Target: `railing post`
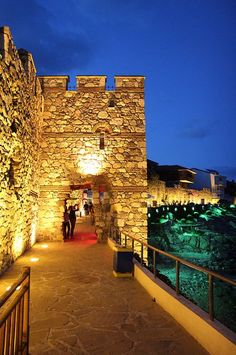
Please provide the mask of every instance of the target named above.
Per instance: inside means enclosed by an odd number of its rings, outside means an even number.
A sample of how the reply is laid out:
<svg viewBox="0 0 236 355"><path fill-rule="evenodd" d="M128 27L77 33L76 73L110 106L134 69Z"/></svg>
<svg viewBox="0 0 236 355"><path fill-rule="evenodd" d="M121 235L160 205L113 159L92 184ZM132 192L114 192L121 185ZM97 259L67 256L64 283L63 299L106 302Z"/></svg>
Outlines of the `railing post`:
<svg viewBox="0 0 236 355"><path fill-rule="evenodd" d="M0 331L0 354L3 354L4 352L5 337L5 333L6 323L5 323L1 326Z"/></svg>
<svg viewBox="0 0 236 355"><path fill-rule="evenodd" d="M156 276L156 252L157 251L153 250L153 272L155 278Z"/></svg>
<svg viewBox="0 0 236 355"><path fill-rule="evenodd" d="M27 346L27 355L29 352L29 316L30 298L30 270L28 267L28 276L26 280L27 280L27 290L24 296L23 303L24 312L23 327L24 341L26 342Z"/></svg>
<svg viewBox="0 0 236 355"><path fill-rule="evenodd" d="M180 263L177 259L176 262L176 294L179 295L179 279L180 267Z"/></svg>
<svg viewBox="0 0 236 355"><path fill-rule="evenodd" d="M214 320L214 308L213 291L213 276L210 274L208 274L208 308L209 316L212 321Z"/></svg>
<svg viewBox="0 0 236 355"><path fill-rule="evenodd" d="M132 238L132 250L134 253L134 240Z"/></svg>
<svg viewBox="0 0 236 355"><path fill-rule="evenodd" d="M141 264L143 264L143 245L141 242Z"/></svg>

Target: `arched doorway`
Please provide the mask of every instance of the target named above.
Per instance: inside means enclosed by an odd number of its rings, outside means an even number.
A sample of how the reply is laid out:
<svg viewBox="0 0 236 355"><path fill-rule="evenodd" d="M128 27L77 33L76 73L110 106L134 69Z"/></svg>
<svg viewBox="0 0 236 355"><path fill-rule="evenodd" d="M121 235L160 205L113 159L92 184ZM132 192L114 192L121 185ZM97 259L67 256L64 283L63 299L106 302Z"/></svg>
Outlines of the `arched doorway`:
<svg viewBox="0 0 236 355"><path fill-rule="evenodd" d="M65 241L72 241L81 242L85 244L91 244L97 241L97 237L95 225L95 221L93 203L93 192L91 187L91 183L83 183L85 184L71 185L71 192L67 196L64 203L65 211L68 211L70 227L69 228L69 237L66 230L64 228L63 235Z"/></svg>

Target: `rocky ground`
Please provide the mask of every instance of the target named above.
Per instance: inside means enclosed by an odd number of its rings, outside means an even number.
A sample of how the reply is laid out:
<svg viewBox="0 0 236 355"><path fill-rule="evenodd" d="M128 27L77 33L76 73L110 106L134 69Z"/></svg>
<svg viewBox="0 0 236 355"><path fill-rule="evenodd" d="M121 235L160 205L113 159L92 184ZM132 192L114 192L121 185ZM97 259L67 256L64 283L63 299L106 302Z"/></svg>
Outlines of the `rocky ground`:
<svg viewBox="0 0 236 355"><path fill-rule="evenodd" d="M214 206L202 213L194 212L186 218L175 219L163 218L149 220L149 242L154 245L162 249L189 261L215 271L233 279L236 279L236 208L232 207L224 207ZM214 283L214 291L215 317L232 330L236 331L236 288L218 281ZM204 310L208 311L207 300L208 281L206 275L182 266L181 268L180 281L181 292L189 299L198 305ZM170 283L175 287L175 264L162 256L158 267L160 272L167 277Z"/></svg>

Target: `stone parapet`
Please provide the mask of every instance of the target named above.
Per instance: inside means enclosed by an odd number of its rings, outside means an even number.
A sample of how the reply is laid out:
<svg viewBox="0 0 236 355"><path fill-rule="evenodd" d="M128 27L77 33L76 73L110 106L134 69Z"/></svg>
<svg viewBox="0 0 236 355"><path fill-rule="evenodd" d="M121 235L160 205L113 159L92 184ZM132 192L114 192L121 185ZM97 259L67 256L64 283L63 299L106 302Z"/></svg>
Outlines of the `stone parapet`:
<svg viewBox="0 0 236 355"><path fill-rule="evenodd" d="M112 90L107 90L106 84L107 82L107 76L103 75L77 75L76 78L76 87L70 88L68 86L69 81L69 76L38 76L43 90L52 90L60 92L63 88L63 91L70 89L73 89L70 91L75 91L83 93L101 92L105 92L107 91L112 93L119 92L131 92L144 93L144 84L145 76L114 76L114 86Z"/></svg>
<svg viewBox="0 0 236 355"><path fill-rule="evenodd" d="M82 92L101 91L105 91L107 77L102 75L100 76L76 76L77 90Z"/></svg>
<svg viewBox="0 0 236 355"><path fill-rule="evenodd" d="M65 91L68 89L69 77L70 76L38 76L43 92L46 90L46 91L50 90L54 90L59 92L61 91Z"/></svg>
<svg viewBox="0 0 236 355"><path fill-rule="evenodd" d="M115 76L115 87L117 91L121 91L142 92L144 91L144 83L145 77L143 76Z"/></svg>

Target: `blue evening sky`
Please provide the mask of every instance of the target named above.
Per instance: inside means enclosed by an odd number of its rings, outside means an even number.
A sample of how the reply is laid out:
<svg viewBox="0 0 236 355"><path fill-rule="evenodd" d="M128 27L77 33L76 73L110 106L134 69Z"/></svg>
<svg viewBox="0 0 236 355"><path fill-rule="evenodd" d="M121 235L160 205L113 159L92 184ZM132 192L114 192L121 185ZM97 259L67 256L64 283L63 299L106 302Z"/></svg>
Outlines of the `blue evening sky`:
<svg viewBox="0 0 236 355"><path fill-rule="evenodd" d="M192 167L217 169L230 178L236 179L236 20L236 0L20 0L1 0L0 15L0 25L10 26L17 48L22 47L32 52L39 74L69 74L73 78L78 74L106 74L111 86L113 75L145 75L146 114L147 134L147 157L162 164L176 164Z"/></svg>

